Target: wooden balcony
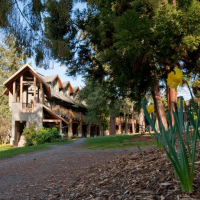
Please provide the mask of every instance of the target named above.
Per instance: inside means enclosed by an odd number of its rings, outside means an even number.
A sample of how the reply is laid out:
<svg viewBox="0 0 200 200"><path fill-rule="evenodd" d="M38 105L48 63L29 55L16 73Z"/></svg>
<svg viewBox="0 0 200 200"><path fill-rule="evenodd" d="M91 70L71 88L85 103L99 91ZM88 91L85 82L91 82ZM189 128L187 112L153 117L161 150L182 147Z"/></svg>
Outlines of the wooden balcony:
<svg viewBox="0 0 200 200"><path fill-rule="evenodd" d="M120 117L116 118L116 123L125 123L125 118L118 118ZM132 123L132 119L129 119L128 117L127 122L128 123ZM134 123L136 123L136 120L134 118Z"/></svg>
<svg viewBox="0 0 200 200"><path fill-rule="evenodd" d="M33 113L34 111L34 104L32 103L22 103L22 113Z"/></svg>
<svg viewBox="0 0 200 200"><path fill-rule="evenodd" d="M80 112L76 112L69 109L63 108L59 106L55 106L57 107L51 107L51 110L57 114L63 116L76 119L84 121L85 115L84 115Z"/></svg>

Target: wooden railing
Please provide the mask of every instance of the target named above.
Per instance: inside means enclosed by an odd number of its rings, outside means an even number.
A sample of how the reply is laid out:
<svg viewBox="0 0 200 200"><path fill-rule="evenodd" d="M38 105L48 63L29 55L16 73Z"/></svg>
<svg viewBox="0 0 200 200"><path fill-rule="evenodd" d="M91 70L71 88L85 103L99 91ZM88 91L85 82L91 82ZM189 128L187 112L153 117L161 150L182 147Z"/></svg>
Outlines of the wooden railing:
<svg viewBox="0 0 200 200"><path fill-rule="evenodd" d="M125 123L125 118L119 118L119 117L115 119L116 121L116 123L121 123L119 122L124 123ZM128 123L132 123L132 119L129 119L128 117L127 121ZM134 123L136 123L136 120L134 120Z"/></svg>
<svg viewBox="0 0 200 200"><path fill-rule="evenodd" d="M33 113L34 111L34 104L32 103L22 103L22 112L25 113Z"/></svg>
<svg viewBox="0 0 200 200"><path fill-rule="evenodd" d="M73 111L59 106L55 106L57 107L51 107L51 110L56 113L56 114L65 116L66 117L73 118L81 120L84 120L85 116L86 115L84 115L80 112Z"/></svg>

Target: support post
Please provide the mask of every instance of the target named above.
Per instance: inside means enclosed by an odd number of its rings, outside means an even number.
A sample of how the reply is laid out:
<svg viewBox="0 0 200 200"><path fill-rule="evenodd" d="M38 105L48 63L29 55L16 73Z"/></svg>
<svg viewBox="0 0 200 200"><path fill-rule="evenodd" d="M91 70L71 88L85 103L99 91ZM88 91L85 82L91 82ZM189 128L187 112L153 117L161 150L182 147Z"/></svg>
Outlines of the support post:
<svg viewBox="0 0 200 200"><path fill-rule="evenodd" d="M13 102L16 102L16 81L14 81L13 84Z"/></svg>
<svg viewBox="0 0 200 200"><path fill-rule="evenodd" d="M106 135L110 135L110 133L109 129L107 130L106 131Z"/></svg>
<svg viewBox="0 0 200 200"><path fill-rule="evenodd" d="M62 136L62 120L60 120L59 131Z"/></svg>
<svg viewBox="0 0 200 200"><path fill-rule="evenodd" d="M82 137L82 122L81 120L78 126L78 137Z"/></svg>
<svg viewBox="0 0 200 200"><path fill-rule="evenodd" d="M37 98L38 96L37 101L38 102L40 102L40 90L38 86L38 91Z"/></svg>
<svg viewBox="0 0 200 200"><path fill-rule="evenodd" d="M43 93L44 95L43 90L43 86L41 82L40 85L40 103L44 104L44 96Z"/></svg>
<svg viewBox="0 0 200 200"><path fill-rule="evenodd" d="M26 96L26 105L28 108L28 89L27 87Z"/></svg>
<svg viewBox="0 0 200 200"><path fill-rule="evenodd" d="M87 137L90 137L90 131L91 125L89 123L87 126Z"/></svg>
<svg viewBox="0 0 200 200"><path fill-rule="evenodd" d="M36 103L36 77L34 77L34 106Z"/></svg>
<svg viewBox="0 0 200 200"><path fill-rule="evenodd" d="M119 124L119 134L121 134L121 121Z"/></svg>
<svg viewBox="0 0 200 200"><path fill-rule="evenodd" d="M128 134L130 134L130 125L128 123Z"/></svg>
<svg viewBox="0 0 200 200"><path fill-rule="evenodd" d="M20 102L22 105L23 97L23 76L21 76L20 79Z"/></svg>
<svg viewBox="0 0 200 200"><path fill-rule="evenodd" d="M21 113L22 111L23 104L22 106L23 100L23 76L21 76L20 79L20 99L21 109Z"/></svg>
<svg viewBox="0 0 200 200"><path fill-rule="evenodd" d="M72 130L73 126L72 119L70 119L69 122L68 135L69 137L73 136L73 128Z"/></svg>

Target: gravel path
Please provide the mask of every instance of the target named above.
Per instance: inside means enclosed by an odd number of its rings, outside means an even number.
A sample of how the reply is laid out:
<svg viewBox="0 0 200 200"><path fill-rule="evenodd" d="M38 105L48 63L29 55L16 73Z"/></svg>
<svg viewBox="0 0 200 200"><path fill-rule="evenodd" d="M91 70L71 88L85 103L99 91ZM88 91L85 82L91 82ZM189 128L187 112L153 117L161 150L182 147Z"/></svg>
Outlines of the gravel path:
<svg viewBox="0 0 200 200"><path fill-rule="evenodd" d="M71 180L79 174L81 175L81 171L93 165L113 159L114 157L127 154L132 151L138 151L138 148L131 148L112 150L90 150L84 148L84 139L80 139L70 144L62 145L53 145L50 149L38 152L34 152L26 154L19 155L11 158L5 158L0 160L0 199L49 199L49 194L53 197L60 188L69 184L70 184ZM140 149L146 149L152 147L144 147Z"/></svg>

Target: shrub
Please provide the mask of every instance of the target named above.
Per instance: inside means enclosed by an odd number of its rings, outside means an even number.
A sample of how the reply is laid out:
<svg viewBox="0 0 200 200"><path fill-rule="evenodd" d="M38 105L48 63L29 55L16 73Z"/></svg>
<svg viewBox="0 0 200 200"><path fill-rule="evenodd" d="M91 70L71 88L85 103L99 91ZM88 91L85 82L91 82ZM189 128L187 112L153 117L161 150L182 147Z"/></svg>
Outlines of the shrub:
<svg viewBox="0 0 200 200"><path fill-rule="evenodd" d="M35 136L33 144L36 145L46 143L51 143L57 141L61 139L61 135L59 133L56 128L41 128L38 132L37 130L36 136Z"/></svg>
<svg viewBox="0 0 200 200"><path fill-rule="evenodd" d="M23 131L22 135L24 135L26 142L25 146L30 146L34 144L34 140L36 136L35 124L33 123L32 125L31 123L29 128L27 127L24 128Z"/></svg>
<svg viewBox="0 0 200 200"><path fill-rule="evenodd" d="M41 144L48 143L56 142L61 140L61 136L59 132L58 132L56 128L41 128L40 130L36 131L35 126L35 124L31 124L29 128L25 127L22 134L23 136L24 134L26 142L25 146L37 145Z"/></svg>
<svg viewBox="0 0 200 200"><path fill-rule="evenodd" d="M77 134L74 134L74 135L67 137L70 139L76 139L77 138Z"/></svg>

